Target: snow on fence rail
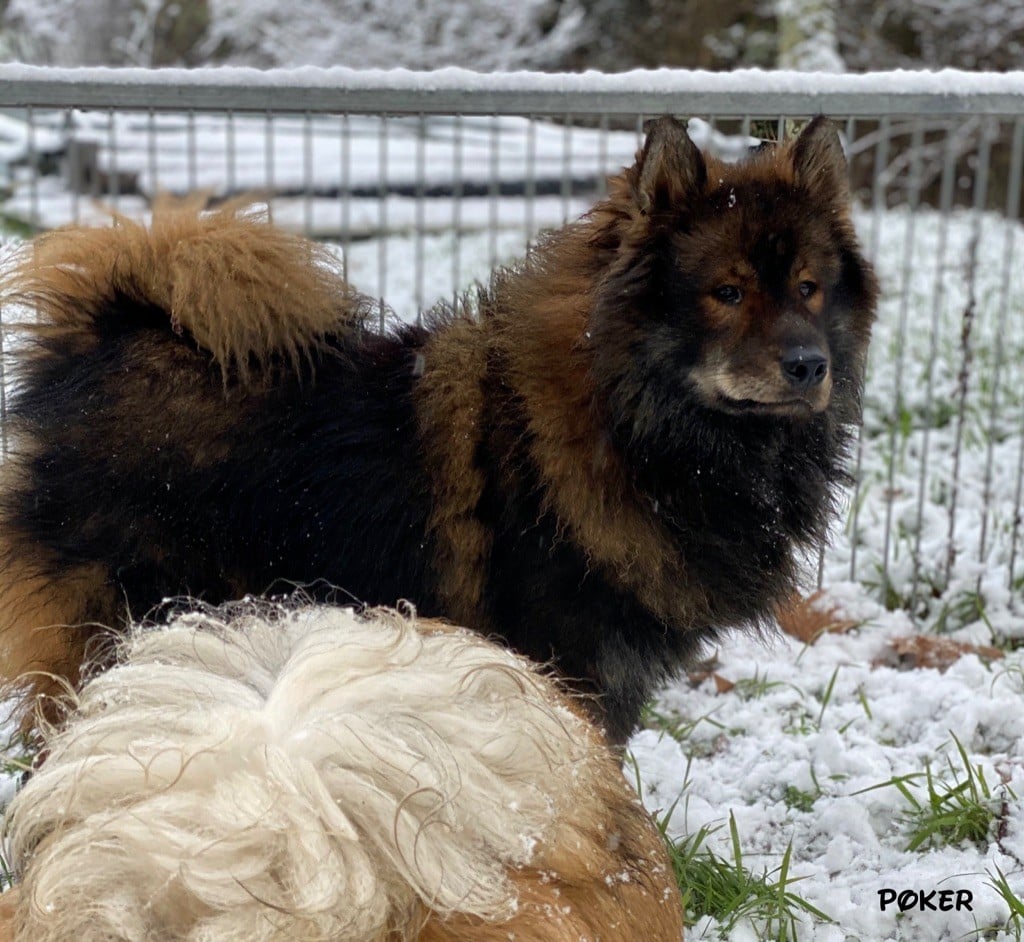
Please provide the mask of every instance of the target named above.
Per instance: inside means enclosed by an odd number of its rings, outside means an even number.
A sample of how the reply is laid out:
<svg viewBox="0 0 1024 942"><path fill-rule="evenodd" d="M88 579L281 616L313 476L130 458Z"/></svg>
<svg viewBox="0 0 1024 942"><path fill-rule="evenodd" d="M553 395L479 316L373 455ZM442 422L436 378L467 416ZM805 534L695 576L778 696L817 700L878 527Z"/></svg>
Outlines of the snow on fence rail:
<svg viewBox="0 0 1024 942"><path fill-rule="evenodd" d="M0 65L0 220L21 235L61 223L97 219L111 209L143 217L154 195L204 190L217 199L250 192L265 200L276 222L340 244L352 281L409 318L521 251L539 231L578 214L602 193L606 176L632 160L646 117L666 112L691 117L691 135L727 156L743 152L749 135L783 129L790 120L826 112L845 132L862 237L881 274L885 293L868 376L864 427L856 456L857 482L845 526L819 561L819 581L853 580L874 588L891 604L948 630L1002 612L992 631L1024 637L1013 611L1024 581L1021 511L1024 468L1024 268L1019 259L1021 181L1024 158L1024 75L983 75L954 72L836 76L748 72L721 74L656 71L618 75L479 75L454 68L428 74L332 70L55 70Z"/></svg>

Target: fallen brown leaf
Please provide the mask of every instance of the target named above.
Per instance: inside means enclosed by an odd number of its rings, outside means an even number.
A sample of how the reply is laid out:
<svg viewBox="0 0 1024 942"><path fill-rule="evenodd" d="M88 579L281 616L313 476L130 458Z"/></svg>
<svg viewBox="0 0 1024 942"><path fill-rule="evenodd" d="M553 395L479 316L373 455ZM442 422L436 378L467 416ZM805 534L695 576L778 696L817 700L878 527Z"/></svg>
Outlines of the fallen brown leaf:
<svg viewBox="0 0 1024 942"><path fill-rule="evenodd" d="M713 680L717 693L721 694L730 691L736 686L735 682L731 681L714 671L692 671L687 673L687 677L692 686L696 687L709 678Z"/></svg>
<svg viewBox="0 0 1024 942"><path fill-rule="evenodd" d="M977 645L931 635L914 635L892 639L889 643L889 649L882 657L875 661L874 666L887 666L902 670L909 670L919 668L931 668L944 672L965 654L974 654L984 661L998 660L1004 656L1004 652L999 648L987 645Z"/></svg>
<svg viewBox="0 0 1024 942"><path fill-rule="evenodd" d="M795 594L776 608L776 617L780 628L786 633L807 644L814 643L823 633L844 633L857 626L858 622L843 615L836 604L823 601L828 598L822 590L818 590L809 596L805 597Z"/></svg>

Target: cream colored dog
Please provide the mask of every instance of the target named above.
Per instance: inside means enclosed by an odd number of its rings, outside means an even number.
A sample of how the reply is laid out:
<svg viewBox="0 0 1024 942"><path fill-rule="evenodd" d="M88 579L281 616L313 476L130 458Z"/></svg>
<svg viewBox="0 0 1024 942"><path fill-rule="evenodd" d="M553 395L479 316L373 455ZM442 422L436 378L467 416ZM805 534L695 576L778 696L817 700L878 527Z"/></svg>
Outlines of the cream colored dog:
<svg viewBox="0 0 1024 942"><path fill-rule="evenodd" d="M467 631L382 610L365 615L332 606L280 607L252 603L182 615L165 628L139 630L125 643L116 666L84 685L66 722L45 732L44 759L7 811L7 833L20 886L0 900L7 938L21 942L109 942L115 940L362 942L524 942L678 942L682 935L681 902L661 836L625 781L618 761L574 703L533 664Z"/></svg>

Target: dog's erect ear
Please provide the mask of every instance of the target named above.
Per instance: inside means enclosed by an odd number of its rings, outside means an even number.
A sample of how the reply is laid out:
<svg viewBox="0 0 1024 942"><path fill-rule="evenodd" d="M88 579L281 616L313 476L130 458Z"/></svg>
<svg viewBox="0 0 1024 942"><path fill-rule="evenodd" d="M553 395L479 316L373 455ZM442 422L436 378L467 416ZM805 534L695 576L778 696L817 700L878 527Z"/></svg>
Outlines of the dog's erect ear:
<svg viewBox="0 0 1024 942"><path fill-rule="evenodd" d="M792 146L792 161L796 182L829 201L849 201L848 168L839 135L833 123L820 114L804 128Z"/></svg>
<svg viewBox="0 0 1024 942"><path fill-rule="evenodd" d="M704 158L687 133L685 124L670 116L664 116L645 124L646 139L638 160L637 202L641 211L649 215L682 207L703 188L707 173Z"/></svg>

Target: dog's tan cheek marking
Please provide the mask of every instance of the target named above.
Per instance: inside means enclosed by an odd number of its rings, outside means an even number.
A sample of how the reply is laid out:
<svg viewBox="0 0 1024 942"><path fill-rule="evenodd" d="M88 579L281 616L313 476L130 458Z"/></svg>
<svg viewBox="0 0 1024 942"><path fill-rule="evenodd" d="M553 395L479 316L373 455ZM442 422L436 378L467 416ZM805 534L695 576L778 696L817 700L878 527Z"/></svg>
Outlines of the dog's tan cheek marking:
<svg viewBox="0 0 1024 942"><path fill-rule="evenodd" d="M723 385L728 375L726 359L720 350L712 350L702 357L700 362L689 370L688 377L699 392L710 401L717 399L723 391Z"/></svg>

